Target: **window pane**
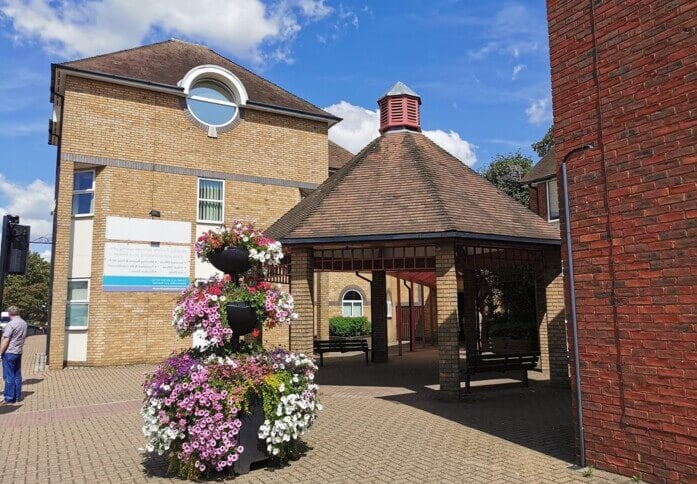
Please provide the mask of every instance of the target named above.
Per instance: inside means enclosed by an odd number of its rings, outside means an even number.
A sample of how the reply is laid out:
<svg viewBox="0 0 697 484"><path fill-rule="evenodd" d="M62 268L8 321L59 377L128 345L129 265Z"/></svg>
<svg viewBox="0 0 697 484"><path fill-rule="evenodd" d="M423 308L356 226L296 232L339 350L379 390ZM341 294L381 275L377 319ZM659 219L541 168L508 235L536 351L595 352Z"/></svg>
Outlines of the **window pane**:
<svg viewBox="0 0 697 484"><path fill-rule="evenodd" d="M82 194L77 194L73 195L73 215L89 215L93 214L93 205L94 193L84 193Z"/></svg>
<svg viewBox="0 0 697 484"><path fill-rule="evenodd" d="M88 303L69 303L67 307L66 318L66 326L87 326L88 320Z"/></svg>
<svg viewBox="0 0 697 484"><path fill-rule="evenodd" d="M363 305L359 302L355 302L357 303L354 303L354 315L355 317L359 317L363 315L362 306Z"/></svg>
<svg viewBox="0 0 697 484"><path fill-rule="evenodd" d="M559 203L557 187L557 183L556 179L548 181L548 199L549 219L555 219L559 218Z"/></svg>
<svg viewBox="0 0 697 484"><path fill-rule="evenodd" d="M199 201L199 220L213 222L222 222L222 202L217 202Z"/></svg>
<svg viewBox="0 0 697 484"><path fill-rule="evenodd" d="M187 100L187 104L192 114L200 121L205 124L213 126L223 126L232 120L237 112L237 107L230 105L224 105L188 98Z"/></svg>
<svg viewBox="0 0 697 484"><path fill-rule="evenodd" d="M215 200L222 201L223 199L223 182L218 180L209 180L199 179L199 199Z"/></svg>
<svg viewBox="0 0 697 484"><path fill-rule="evenodd" d="M88 281L68 281L68 301L88 301Z"/></svg>
<svg viewBox="0 0 697 484"><path fill-rule="evenodd" d="M205 81L194 84L196 85L190 89L189 95L228 102L234 102L234 99L229 91L221 85L214 81Z"/></svg>
<svg viewBox="0 0 697 484"><path fill-rule="evenodd" d="M350 317L352 314L351 308L351 304L350 302L346 302L342 304L342 316L346 317Z"/></svg>
<svg viewBox="0 0 697 484"><path fill-rule="evenodd" d="M86 171L84 172L78 172L74 173L74 179L73 190L93 190L94 172L90 171Z"/></svg>

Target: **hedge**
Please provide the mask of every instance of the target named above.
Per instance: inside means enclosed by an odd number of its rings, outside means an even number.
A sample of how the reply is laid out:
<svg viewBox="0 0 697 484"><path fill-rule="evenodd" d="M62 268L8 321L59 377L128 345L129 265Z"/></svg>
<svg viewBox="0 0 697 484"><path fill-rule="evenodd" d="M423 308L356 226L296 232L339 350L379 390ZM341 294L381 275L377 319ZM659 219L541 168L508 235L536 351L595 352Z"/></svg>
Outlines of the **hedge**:
<svg viewBox="0 0 697 484"><path fill-rule="evenodd" d="M329 319L329 334L332 336L344 337L363 336L370 334L371 328L370 323L366 316L358 317L350 317L336 316Z"/></svg>

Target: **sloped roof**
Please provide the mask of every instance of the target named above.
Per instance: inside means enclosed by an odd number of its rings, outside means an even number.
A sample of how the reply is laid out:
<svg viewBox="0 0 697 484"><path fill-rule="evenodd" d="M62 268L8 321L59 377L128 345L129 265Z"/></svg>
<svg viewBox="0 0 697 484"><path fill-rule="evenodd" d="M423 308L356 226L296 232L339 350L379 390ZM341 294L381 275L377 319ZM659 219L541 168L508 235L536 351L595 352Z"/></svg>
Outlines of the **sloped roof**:
<svg viewBox="0 0 697 484"><path fill-rule="evenodd" d="M401 81L397 81L383 96L405 95L404 94L413 96L420 97L418 94Z"/></svg>
<svg viewBox="0 0 697 484"><path fill-rule="evenodd" d="M328 163L329 169L334 170L338 170L355 156L350 152L337 144L329 140L329 158Z"/></svg>
<svg viewBox="0 0 697 484"><path fill-rule="evenodd" d="M527 241L534 239L542 243L558 243L560 235L558 230L499 190L461 162L420 133L409 131L388 132L372 142L343 167L270 227L267 234L286 243L309 241L373 240L401 238L423 238L443 236L472 237Z"/></svg>
<svg viewBox="0 0 697 484"><path fill-rule="evenodd" d="M555 177L557 172L557 168L554 148L552 147L548 153L538 161L538 162L521 180L522 183L529 183L537 181L540 181Z"/></svg>
<svg viewBox="0 0 697 484"><path fill-rule="evenodd" d="M61 67L125 78L131 80L168 85L174 87L192 68L203 65L215 65L225 68L238 77L245 87L249 97L248 104L257 104L282 108L323 117L332 120L340 119L235 63L205 46L173 39L166 41L74 61L57 64Z"/></svg>

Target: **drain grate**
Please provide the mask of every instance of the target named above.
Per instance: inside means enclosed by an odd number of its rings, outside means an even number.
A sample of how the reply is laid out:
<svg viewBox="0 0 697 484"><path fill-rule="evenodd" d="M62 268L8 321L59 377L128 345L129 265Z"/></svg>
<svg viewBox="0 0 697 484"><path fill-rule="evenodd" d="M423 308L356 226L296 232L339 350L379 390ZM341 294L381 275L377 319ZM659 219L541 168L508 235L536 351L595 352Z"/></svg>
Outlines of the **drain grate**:
<svg viewBox="0 0 697 484"><path fill-rule="evenodd" d="M35 353L33 359L32 364L33 372L38 373L42 372L46 370L46 353Z"/></svg>

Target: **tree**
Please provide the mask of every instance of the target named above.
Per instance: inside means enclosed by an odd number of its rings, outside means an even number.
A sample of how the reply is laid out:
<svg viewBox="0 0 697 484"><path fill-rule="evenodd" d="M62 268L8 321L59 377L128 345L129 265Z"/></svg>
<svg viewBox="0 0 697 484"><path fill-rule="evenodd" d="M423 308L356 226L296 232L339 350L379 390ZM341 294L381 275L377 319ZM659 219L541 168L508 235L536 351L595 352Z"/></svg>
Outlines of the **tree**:
<svg viewBox="0 0 697 484"><path fill-rule="evenodd" d="M552 149L554 145L553 124L541 140L531 145L532 149L542 158Z"/></svg>
<svg viewBox="0 0 697 484"><path fill-rule="evenodd" d="M7 275L5 282L4 298L1 305L3 309L13 305L19 308L22 316L26 321L36 323L46 323L48 318L48 308L50 264L37 253L31 252L28 258L28 267L26 275Z"/></svg>
<svg viewBox="0 0 697 484"><path fill-rule="evenodd" d="M519 151L505 155L498 154L486 169L481 172L482 176L501 190L523 205L527 207L529 196L528 190L520 181L523 176L531 170L533 161Z"/></svg>

